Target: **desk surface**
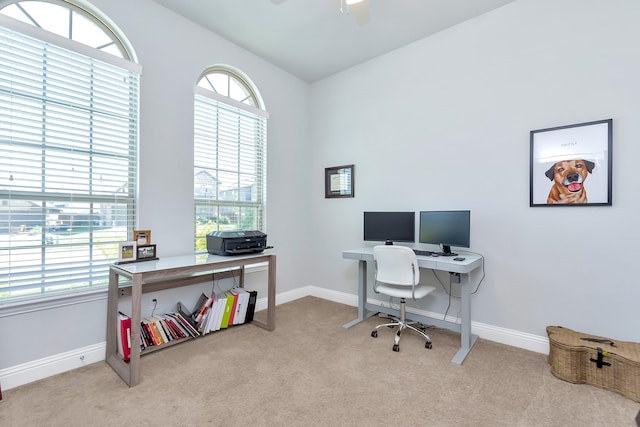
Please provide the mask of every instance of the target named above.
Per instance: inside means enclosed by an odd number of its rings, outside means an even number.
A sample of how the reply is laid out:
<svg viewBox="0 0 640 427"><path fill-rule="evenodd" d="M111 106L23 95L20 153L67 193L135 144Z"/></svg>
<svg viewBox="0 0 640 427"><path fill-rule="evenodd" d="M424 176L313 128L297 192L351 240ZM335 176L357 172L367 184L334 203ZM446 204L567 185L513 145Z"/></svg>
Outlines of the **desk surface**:
<svg viewBox="0 0 640 427"><path fill-rule="evenodd" d="M440 256L436 257L430 256L417 256L418 265L422 268L445 271L456 273L469 273L482 265L482 257L475 254L460 251L458 256L466 258L462 261L454 261L454 257ZM351 259L369 261L373 261L373 247L364 247L350 250L346 250L342 252L342 257L346 259Z"/></svg>
<svg viewBox="0 0 640 427"><path fill-rule="evenodd" d="M211 265L217 268L221 265L227 264L231 264L235 265L242 264L258 263L264 261L258 258L268 257L273 254L261 253L251 254L227 256L223 256L207 254L197 254L178 256L160 258L156 260L134 262L130 262L113 265L113 267L128 273L133 274L145 273L184 268L191 268L199 266L207 266Z"/></svg>

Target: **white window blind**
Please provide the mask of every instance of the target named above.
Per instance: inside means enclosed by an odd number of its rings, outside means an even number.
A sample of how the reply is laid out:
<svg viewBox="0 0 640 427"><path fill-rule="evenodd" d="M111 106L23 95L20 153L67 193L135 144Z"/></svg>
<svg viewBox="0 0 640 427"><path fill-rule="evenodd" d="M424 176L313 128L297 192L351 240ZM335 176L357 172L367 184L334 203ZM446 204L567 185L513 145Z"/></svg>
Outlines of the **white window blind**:
<svg viewBox="0 0 640 427"><path fill-rule="evenodd" d="M196 250L206 250L206 234L211 231L234 230L264 230L266 197L266 137L267 113L261 110L200 88L196 87L194 130L194 189L196 228L195 244Z"/></svg>
<svg viewBox="0 0 640 427"><path fill-rule="evenodd" d="M46 34L38 39L0 26L0 302L22 297L29 298L104 286L108 281L108 267L118 256L118 242L126 239L134 224L137 168L139 72L137 66L123 67L124 60L114 57L113 63L103 60L106 55L100 51L101 60L52 43ZM65 47L74 44L65 39Z"/></svg>

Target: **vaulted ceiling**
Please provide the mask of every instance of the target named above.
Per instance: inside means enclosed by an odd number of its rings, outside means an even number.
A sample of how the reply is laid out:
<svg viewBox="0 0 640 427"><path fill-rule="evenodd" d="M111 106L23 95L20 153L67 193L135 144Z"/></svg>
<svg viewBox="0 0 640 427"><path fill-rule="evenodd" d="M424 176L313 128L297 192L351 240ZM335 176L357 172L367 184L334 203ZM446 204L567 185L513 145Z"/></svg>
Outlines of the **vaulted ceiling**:
<svg viewBox="0 0 640 427"><path fill-rule="evenodd" d="M478 16L509 3L515 0L367 0L369 11L368 23L359 23L358 8L366 5L353 5L350 12L341 0L153 0L158 3L237 44L305 81L313 82Z"/></svg>

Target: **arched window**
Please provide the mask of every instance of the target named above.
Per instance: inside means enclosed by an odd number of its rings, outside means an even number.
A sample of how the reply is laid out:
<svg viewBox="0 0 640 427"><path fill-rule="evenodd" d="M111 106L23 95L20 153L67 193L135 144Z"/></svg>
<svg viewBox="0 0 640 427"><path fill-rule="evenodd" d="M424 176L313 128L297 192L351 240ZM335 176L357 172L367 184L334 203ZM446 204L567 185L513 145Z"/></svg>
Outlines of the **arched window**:
<svg viewBox="0 0 640 427"><path fill-rule="evenodd" d="M195 250L206 250L206 234L212 231L241 230L265 230L266 218L266 123L268 117L257 91L247 78L239 72L228 67L217 66L206 70L199 79L195 90L194 113L194 188L195 212Z"/></svg>
<svg viewBox="0 0 640 427"><path fill-rule="evenodd" d="M140 67L131 60L136 57L116 27L84 1L53 1L0 1L0 157L0 300L31 300L36 297L63 295L107 286L109 265L118 259L119 242L128 240L134 225L137 172L138 107Z"/></svg>

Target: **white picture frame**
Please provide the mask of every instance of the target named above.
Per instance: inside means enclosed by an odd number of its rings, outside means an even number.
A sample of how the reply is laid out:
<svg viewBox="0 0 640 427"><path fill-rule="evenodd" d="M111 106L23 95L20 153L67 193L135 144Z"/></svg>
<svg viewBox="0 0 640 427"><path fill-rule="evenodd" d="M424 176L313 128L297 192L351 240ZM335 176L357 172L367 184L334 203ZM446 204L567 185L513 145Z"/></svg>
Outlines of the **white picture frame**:
<svg viewBox="0 0 640 427"><path fill-rule="evenodd" d="M135 241L128 241L124 242L118 242L118 256L119 254L118 262L126 262L135 261L137 256L137 250Z"/></svg>

